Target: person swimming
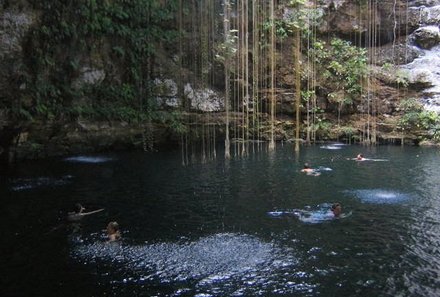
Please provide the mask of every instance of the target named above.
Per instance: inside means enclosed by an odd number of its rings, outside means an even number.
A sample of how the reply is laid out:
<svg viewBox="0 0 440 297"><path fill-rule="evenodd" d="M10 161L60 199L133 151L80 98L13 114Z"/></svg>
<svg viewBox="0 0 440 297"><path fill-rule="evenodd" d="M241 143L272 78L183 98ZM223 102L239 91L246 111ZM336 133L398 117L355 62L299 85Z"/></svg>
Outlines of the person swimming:
<svg viewBox="0 0 440 297"><path fill-rule="evenodd" d="M361 161L365 160L365 159L363 155L364 154L359 153L356 158L357 161Z"/></svg>
<svg viewBox="0 0 440 297"><path fill-rule="evenodd" d="M109 222L106 229L107 231L108 238L108 242L113 242L118 240L122 237L121 236L119 229L119 224L115 221L111 221L113 222Z"/></svg>
<svg viewBox="0 0 440 297"><path fill-rule="evenodd" d="M81 205L80 203L77 203L76 202L74 211L67 214L67 220L70 222L75 222L79 221L85 216L103 211L104 209L104 208L88 212L85 212L86 208Z"/></svg>
<svg viewBox="0 0 440 297"><path fill-rule="evenodd" d="M312 169L308 163L304 163L304 166L302 170L301 171L301 172L312 173L314 171L313 167Z"/></svg>
<svg viewBox="0 0 440 297"><path fill-rule="evenodd" d="M342 208L340 203L335 203L331 206L331 210L333 214L335 217L339 217L340 216L342 212Z"/></svg>
<svg viewBox="0 0 440 297"><path fill-rule="evenodd" d="M304 166L302 170L301 168L301 172L305 172L308 175L312 175L316 176L321 175L319 174L321 173L316 170L312 168L311 167L309 163L304 163Z"/></svg>

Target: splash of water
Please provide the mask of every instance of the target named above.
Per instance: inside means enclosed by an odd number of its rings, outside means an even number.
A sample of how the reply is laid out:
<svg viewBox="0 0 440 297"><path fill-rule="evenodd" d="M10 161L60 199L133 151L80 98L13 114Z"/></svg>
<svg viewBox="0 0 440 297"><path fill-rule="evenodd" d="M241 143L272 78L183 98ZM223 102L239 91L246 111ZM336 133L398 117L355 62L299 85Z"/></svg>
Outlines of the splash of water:
<svg viewBox="0 0 440 297"><path fill-rule="evenodd" d="M335 220L336 219L345 218L351 216L352 213L350 212L342 214L340 217L336 218L330 209L332 204L328 203L324 203L318 205L312 209L311 207L307 207L304 209L296 209L280 211L276 211L268 212L268 215L272 217L279 218L286 216L292 216L298 218L301 222L309 224L318 224Z"/></svg>

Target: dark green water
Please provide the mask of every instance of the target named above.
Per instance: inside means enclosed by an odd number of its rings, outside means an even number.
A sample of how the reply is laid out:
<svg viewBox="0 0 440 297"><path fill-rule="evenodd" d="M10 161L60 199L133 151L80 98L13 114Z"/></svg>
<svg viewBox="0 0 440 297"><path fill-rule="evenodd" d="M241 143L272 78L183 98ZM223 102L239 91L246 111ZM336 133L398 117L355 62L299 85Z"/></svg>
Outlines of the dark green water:
<svg viewBox="0 0 440 297"><path fill-rule="evenodd" d="M304 148L296 158L290 146L279 146L274 154L258 151L245 158L234 158L227 163L221 158L203 163L196 161L183 167L180 152L151 154L133 153L118 154L63 160L48 160L23 164L1 175L1 216L2 236L0 268L0 296L420 296L440 296L440 150L431 148L384 146L369 148L354 146ZM80 225L64 224L63 216L79 201L89 209L105 208L105 211L83 219ZM116 244L105 243L105 225L113 219L119 222L124 240ZM326 213L332 202L340 202L347 217L334 219ZM322 170L320 176L310 176L299 172L305 161ZM346 159L356 156L361 151L369 160L361 162ZM296 216L302 209L312 215L306 219Z"/></svg>

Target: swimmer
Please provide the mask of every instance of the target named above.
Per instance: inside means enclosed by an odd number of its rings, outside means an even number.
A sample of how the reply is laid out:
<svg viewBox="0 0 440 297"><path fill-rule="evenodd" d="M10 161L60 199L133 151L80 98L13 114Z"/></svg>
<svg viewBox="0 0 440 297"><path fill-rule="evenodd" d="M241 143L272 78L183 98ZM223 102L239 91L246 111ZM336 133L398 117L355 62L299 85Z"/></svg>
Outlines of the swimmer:
<svg viewBox="0 0 440 297"><path fill-rule="evenodd" d="M339 217L340 216L342 212L342 208L340 204L341 203L334 203L331 207L331 211L332 211L334 216L337 217Z"/></svg>
<svg viewBox="0 0 440 297"><path fill-rule="evenodd" d="M100 209L88 212L85 212L86 209L79 203L76 203L75 205L75 209L73 212L69 212L67 216L67 220L71 222L79 221L85 216L103 211L105 209Z"/></svg>
<svg viewBox="0 0 440 297"><path fill-rule="evenodd" d="M365 159L362 154L358 154L356 158L357 161L361 161L365 160Z"/></svg>
<svg viewBox="0 0 440 297"><path fill-rule="evenodd" d="M314 168L313 170L308 163L305 163L303 169L302 168L301 172L311 173L314 172Z"/></svg>
<svg viewBox="0 0 440 297"><path fill-rule="evenodd" d="M122 237L121 236L119 229L119 225L117 222L113 221L109 223L108 224L106 230L107 230L107 234L109 239L108 242L113 242L118 240Z"/></svg>
<svg viewBox="0 0 440 297"><path fill-rule="evenodd" d="M320 174L321 173L310 167L311 166L307 163L305 163L303 169L301 169L301 172L305 172L308 175L319 176Z"/></svg>

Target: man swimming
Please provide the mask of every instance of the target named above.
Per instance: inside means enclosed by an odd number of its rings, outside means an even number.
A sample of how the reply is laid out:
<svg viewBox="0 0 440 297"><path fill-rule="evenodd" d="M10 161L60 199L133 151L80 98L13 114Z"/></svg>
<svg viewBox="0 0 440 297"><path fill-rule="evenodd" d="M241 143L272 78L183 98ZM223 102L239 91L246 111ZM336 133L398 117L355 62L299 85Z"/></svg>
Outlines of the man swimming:
<svg viewBox="0 0 440 297"><path fill-rule="evenodd" d="M332 211L334 216L337 217L339 217L340 216L342 212L342 208L340 204L341 203L334 203L331 207L331 211Z"/></svg>
<svg viewBox="0 0 440 297"><path fill-rule="evenodd" d="M365 159L362 154L358 154L356 158L357 161L364 161Z"/></svg>
<svg viewBox="0 0 440 297"><path fill-rule="evenodd" d="M319 174L321 173L316 170L310 167L311 166L307 163L304 163L304 166L302 170L301 168L301 172L305 172L307 175L311 175L316 176L321 175Z"/></svg>
<svg viewBox="0 0 440 297"><path fill-rule="evenodd" d="M314 171L314 169L312 169L308 163L305 163L303 169L300 171L303 172L310 173Z"/></svg>
<svg viewBox="0 0 440 297"><path fill-rule="evenodd" d="M86 209L79 203L76 203L75 205L75 209L73 212L69 212L67 216L67 220L71 222L75 222L79 221L85 216L103 211L105 209L100 209L88 212L85 212Z"/></svg>

